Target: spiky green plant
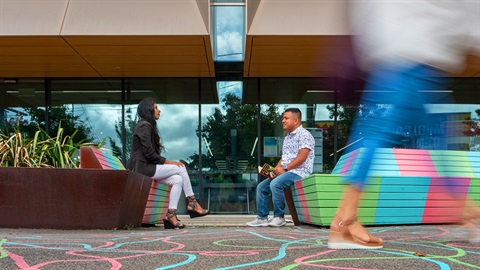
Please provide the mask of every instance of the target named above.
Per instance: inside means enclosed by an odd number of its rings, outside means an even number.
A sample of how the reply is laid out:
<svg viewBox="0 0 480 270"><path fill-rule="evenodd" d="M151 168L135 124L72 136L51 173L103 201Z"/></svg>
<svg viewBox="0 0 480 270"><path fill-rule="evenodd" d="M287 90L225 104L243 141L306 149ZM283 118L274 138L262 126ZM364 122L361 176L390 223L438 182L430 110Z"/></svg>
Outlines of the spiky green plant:
<svg viewBox="0 0 480 270"><path fill-rule="evenodd" d="M35 148L35 144L33 140L25 139L19 131L15 130L14 134L9 137L3 134L0 134L0 164L3 166L26 167L42 167L35 164L33 157L35 153L31 151Z"/></svg>
<svg viewBox="0 0 480 270"><path fill-rule="evenodd" d="M12 135L8 136L4 134L0 134L0 166L27 167L44 167L67 168L78 168L78 161L74 159L74 154L81 146L96 145L82 141L74 143L73 139L77 131L70 135L64 135L64 129L59 125L56 137L50 137L46 131L40 128L36 132L33 138L24 138L19 129L15 129ZM96 146L100 147L104 140Z"/></svg>

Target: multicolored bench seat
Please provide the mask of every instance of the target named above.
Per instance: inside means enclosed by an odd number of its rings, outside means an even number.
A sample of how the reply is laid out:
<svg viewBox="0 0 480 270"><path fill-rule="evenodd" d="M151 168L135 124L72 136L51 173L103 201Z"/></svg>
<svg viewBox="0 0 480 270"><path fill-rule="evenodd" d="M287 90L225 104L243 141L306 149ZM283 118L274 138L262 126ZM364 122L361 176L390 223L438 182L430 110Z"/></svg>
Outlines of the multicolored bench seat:
<svg viewBox="0 0 480 270"><path fill-rule="evenodd" d="M451 223L459 220L464 201L467 197L480 203L480 152L471 152L443 150L385 149L377 149L373 158L370 174L370 181L365 187L363 196L360 202L358 216L360 221L366 225ZM364 149L359 149L342 156L331 174L315 174L296 182L291 188L293 200L299 221L303 223L324 226L329 226L337 208L344 186L340 181L341 177L357 166L362 156ZM453 183L456 199L448 195L447 183Z"/></svg>
<svg viewBox="0 0 480 270"><path fill-rule="evenodd" d="M154 180L151 183L150 189L146 203L142 221L142 225L151 225L163 223L163 217L168 209L168 205L170 190L170 186L164 184L160 184ZM116 157L109 153L92 147L81 147L80 151L81 161L81 168L99 168L107 170L125 170L125 168L121 161Z"/></svg>

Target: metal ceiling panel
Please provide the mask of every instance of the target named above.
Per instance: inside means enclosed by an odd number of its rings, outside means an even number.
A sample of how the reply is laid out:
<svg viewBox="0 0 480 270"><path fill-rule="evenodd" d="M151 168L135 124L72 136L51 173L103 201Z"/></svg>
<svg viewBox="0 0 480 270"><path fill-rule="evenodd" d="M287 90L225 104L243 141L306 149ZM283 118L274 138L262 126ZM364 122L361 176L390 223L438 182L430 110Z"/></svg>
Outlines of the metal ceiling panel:
<svg viewBox="0 0 480 270"><path fill-rule="evenodd" d="M208 5L203 5L199 4L194 0L158 0L154 1L142 0L124 0L120 1L104 0L70 0L62 28L61 35L65 36L72 35L111 35L115 36L130 35L151 35L155 36L170 35L209 35L209 30L205 21L205 13L208 12Z"/></svg>

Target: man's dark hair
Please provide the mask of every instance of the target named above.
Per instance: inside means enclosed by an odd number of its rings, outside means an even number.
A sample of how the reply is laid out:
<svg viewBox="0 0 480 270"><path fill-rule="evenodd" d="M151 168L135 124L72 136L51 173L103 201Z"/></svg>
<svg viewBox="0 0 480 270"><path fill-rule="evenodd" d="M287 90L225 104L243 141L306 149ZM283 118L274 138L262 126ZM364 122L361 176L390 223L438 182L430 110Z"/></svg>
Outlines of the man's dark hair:
<svg viewBox="0 0 480 270"><path fill-rule="evenodd" d="M297 114L296 115L301 122L302 116L302 115L301 111L297 108L288 108L283 112L286 113L284 112L289 112L293 114Z"/></svg>

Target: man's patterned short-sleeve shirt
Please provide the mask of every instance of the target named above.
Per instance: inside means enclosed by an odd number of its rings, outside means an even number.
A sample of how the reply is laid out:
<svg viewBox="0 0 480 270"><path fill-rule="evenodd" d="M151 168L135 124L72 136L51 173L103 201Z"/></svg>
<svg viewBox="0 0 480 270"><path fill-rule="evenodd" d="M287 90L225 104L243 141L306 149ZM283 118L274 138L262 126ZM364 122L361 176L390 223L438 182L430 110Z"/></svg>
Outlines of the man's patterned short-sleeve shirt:
<svg viewBox="0 0 480 270"><path fill-rule="evenodd" d="M292 132L287 134L284 140L282 150L282 167L284 167L293 161L297 156L300 149L306 148L310 150L307 159L299 167L289 170L289 171L298 175L303 178L313 173L313 166L315 154L314 152L315 146L315 142L314 138L309 131L302 127L304 126L300 126Z"/></svg>

